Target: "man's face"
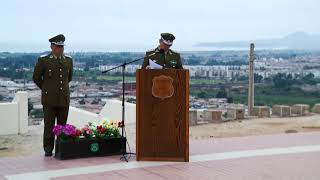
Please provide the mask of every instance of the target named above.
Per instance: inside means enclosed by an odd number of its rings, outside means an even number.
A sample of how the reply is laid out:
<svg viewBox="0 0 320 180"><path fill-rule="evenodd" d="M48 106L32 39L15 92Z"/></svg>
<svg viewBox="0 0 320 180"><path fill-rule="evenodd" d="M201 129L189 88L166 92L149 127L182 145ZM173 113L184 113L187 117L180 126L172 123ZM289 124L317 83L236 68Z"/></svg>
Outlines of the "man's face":
<svg viewBox="0 0 320 180"><path fill-rule="evenodd" d="M63 46L52 44L51 46L52 52L55 56L59 57L63 55L64 51L64 46Z"/></svg>
<svg viewBox="0 0 320 180"><path fill-rule="evenodd" d="M166 44L160 39L159 41L160 45L160 49L164 49L162 50L167 51L169 50L171 46L170 46Z"/></svg>

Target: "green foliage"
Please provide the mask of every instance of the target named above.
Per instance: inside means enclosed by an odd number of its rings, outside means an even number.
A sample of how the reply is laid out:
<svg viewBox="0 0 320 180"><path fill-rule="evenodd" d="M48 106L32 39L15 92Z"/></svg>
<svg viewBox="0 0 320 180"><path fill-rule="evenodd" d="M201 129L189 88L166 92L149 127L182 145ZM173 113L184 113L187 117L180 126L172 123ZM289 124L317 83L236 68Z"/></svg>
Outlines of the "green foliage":
<svg viewBox="0 0 320 180"><path fill-rule="evenodd" d="M196 97L201 98L210 98L209 94L205 93L207 92L202 91L196 95L198 96Z"/></svg>
<svg viewBox="0 0 320 180"><path fill-rule="evenodd" d="M43 118L44 117L43 110L41 109L34 109L30 111L30 115L34 117L35 118Z"/></svg>
<svg viewBox="0 0 320 180"><path fill-rule="evenodd" d="M289 105L298 104L308 104L312 107L315 104L320 102L320 98L319 97L315 97L310 95L306 96L297 96L295 97L291 95L257 95L256 93L255 98L255 105L266 105L271 106L275 104L285 104ZM241 95L235 95L233 96L235 104L236 103L248 104L247 103L247 95L243 94L239 94Z"/></svg>
<svg viewBox="0 0 320 180"><path fill-rule="evenodd" d="M236 79L239 81L248 81L248 76L240 76Z"/></svg>
<svg viewBox="0 0 320 180"><path fill-rule="evenodd" d="M292 87L287 89L280 89L276 88L271 85L265 85L261 86L256 86L255 89L255 105L266 105L271 106L275 104L285 104L289 105L296 104L308 104L312 106L315 104L320 102L320 92L305 92L300 89L301 88L296 88ZM234 102L237 103L247 104L247 92L242 92L244 93L233 93Z"/></svg>
<svg viewBox="0 0 320 180"><path fill-rule="evenodd" d="M278 73L273 79L274 87L277 88L287 88L293 84L294 82L293 78L291 74L287 75L284 73Z"/></svg>
<svg viewBox="0 0 320 180"><path fill-rule="evenodd" d="M257 83L261 83L263 78L261 75L255 73L254 76L254 82Z"/></svg>
<svg viewBox="0 0 320 180"><path fill-rule="evenodd" d="M224 88L221 88L216 95L216 98L228 98L227 93Z"/></svg>
<svg viewBox="0 0 320 180"><path fill-rule="evenodd" d="M100 125L96 125L90 124L90 126L89 126L92 132L94 137L97 138L103 138L116 137L116 138L121 136L119 129L120 128L116 126L118 125L113 123L110 124L104 123Z"/></svg>
<svg viewBox="0 0 320 180"><path fill-rule="evenodd" d="M318 81L320 80L315 79L314 74L310 73L302 77L300 76L295 77L297 78L293 78L291 74L288 75L284 73L278 73L278 74L274 76L272 80L275 88L289 89L294 85L300 85L305 84L314 85L320 82Z"/></svg>
<svg viewBox="0 0 320 180"><path fill-rule="evenodd" d="M317 80L315 78L314 74L310 73L308 74L302 78L302 81L307 84L313 85L317 84Z"/></svg>

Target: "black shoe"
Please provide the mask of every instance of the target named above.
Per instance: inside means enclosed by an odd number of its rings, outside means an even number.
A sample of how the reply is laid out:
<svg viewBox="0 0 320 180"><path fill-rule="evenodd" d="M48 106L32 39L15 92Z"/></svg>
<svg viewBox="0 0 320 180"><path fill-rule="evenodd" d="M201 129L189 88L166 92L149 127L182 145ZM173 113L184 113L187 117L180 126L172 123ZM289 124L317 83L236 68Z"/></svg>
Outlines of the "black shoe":
<svg viewBox="0 0 320 180"><path fill-rule="evenodd" d="M49 157L52 156L52 152L45 152L45 157Z"/></svg>

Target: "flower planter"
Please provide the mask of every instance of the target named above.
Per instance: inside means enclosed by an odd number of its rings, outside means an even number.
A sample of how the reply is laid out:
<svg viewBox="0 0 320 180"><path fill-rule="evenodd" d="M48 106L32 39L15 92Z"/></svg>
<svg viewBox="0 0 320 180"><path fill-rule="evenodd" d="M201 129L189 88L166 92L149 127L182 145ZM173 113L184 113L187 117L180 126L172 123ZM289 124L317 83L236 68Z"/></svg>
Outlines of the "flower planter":
<svg viewBox="0 0 320 180"><path fill-rule="evenodd" d="M119 155L125 152L126 152L126 139L125 137L122 137L118 138L111 138L99 139L93 138L91 139L81 138L78 140L62 140L58 139L56 140L55 153L55 158L62 160L66 159L70 159L88 157L102 156Z"/></svg>

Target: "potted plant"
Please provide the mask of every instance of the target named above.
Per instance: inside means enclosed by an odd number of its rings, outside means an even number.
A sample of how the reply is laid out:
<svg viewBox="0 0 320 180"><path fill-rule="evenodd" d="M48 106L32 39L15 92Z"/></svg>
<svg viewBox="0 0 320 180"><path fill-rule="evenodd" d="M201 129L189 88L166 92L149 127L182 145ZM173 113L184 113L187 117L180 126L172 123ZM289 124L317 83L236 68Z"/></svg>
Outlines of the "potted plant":
<svg viewBox="0 0 320 180"><path fill-rule="evenodd" d="M61 125L57 124L53 129L53 133L57 136L55 150L55 157L58 159L66 159L86 157L99 156L104 156L120 154L126 152L126 138L121 136L120 130L123 126L122 122L115 123L111 121L104 121L100 124L88 123L89 124L80 129L71 124Z"/></svg>

